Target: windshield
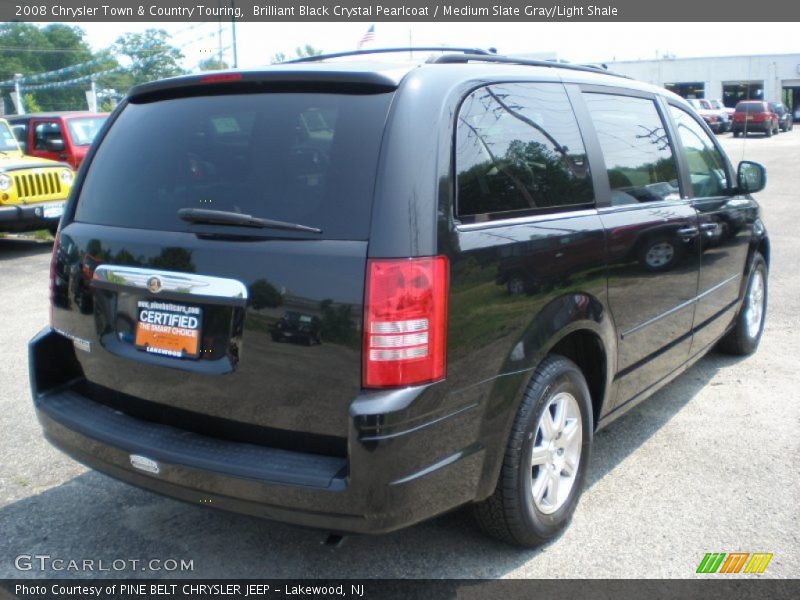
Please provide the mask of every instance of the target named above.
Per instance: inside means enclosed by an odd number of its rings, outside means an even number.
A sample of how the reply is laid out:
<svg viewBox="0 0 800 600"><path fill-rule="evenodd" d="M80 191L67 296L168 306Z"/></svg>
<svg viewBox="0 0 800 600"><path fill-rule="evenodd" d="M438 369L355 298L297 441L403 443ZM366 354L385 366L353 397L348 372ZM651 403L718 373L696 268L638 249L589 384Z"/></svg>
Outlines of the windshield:
<svg viewBox="0 0 800 600"><path fill-rule="evenodd" d="M91 117L71 118L67 120L67 124L71 139L74 145L90 145L106 120L108 116Z"/></svg>
<svg viewBox="0 0 800 600"><path fill-rule="evenodd" d="M87 173L76 212L76 220L98 224L172 231L212 232L231 231L228 225L191 223L178 217L181 209L211 209L300 224L322 229L322 238L360 240L368 239L371 204L379 149L391 94L288 93L283 92L195 96L128 105L120 114L101 143ZM302 232L268 232L262 228L252 232L238 228L237 234L303 236Z"/></svg>
<svg viewBox="0 0 800 600"><path fill-rule="evenodd" d="M9 126L4 122L0 122L0 151L5 152L14 151L18 151L19 149L16 138L14 136Z"/></svg>

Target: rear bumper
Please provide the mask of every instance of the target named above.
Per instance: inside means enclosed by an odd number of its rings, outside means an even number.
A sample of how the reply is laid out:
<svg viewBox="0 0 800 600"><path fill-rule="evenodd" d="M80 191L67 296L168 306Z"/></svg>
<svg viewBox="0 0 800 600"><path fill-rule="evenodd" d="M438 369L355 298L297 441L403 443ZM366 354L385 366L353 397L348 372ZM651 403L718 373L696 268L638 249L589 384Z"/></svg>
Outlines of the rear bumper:
<svg viewBox="0 0 800 600"><path fill-rule="evenodd" d="M749 122L746 126L747 132L763 133L767 132L770 127L771 129L771 123L767 122ZM732 131L737 132L741 132L745 131L745 124L740 122L734 122L732 127Z"/></svg>
<svg viewBox="0 0 800 600"><path fill-rule="evenodd" d="M69 384L49 385L58 378L50 358L63 353L69 340L47 328L30 342L30 370L35 409L46 438L56 447L90 467L131 484L184 501L330 531L358 533L382 533L402 528L476 499L485 451L477 438L476 411L470 407L405 425L397 419L425 388L372 393L356 399L350 407L350 428L347 457L321 456L214 438L131 417L78 394Z"/></svg>
<svg viewBox="0 0 800 600"><path fill-rule="evenodd" d="M0 207L0 231L27 231L48 228L58 224L65 201L58 202L48 202L40 204L17 206L6 206ZM46 209L60 209L57 216L46 217L45 214Z"/></svg>

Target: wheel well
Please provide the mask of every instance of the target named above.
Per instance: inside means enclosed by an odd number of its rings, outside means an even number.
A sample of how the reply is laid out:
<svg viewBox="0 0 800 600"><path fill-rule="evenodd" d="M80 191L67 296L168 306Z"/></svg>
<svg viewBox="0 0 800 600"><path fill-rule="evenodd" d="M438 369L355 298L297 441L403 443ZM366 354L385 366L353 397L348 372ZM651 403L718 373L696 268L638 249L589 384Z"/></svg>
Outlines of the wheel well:
<svg viewBox="0 0 800 600"><path fill-rule="evenodd" d="M561 340L551 349L551 353L560 355L570 359L580 368L586 380L591 396L593 411L594 424L597 424L603 404L606 384L606 355L600 338L595 334L586 330L580 330L569 334Z"/></svg>

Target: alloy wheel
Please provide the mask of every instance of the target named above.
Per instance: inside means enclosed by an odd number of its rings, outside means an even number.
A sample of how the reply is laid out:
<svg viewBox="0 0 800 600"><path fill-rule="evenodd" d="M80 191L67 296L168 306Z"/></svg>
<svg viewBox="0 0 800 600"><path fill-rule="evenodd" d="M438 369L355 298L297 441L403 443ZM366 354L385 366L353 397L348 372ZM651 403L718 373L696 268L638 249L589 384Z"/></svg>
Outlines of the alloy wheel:
<svg viewBox="0 0 800 600"><path fill-rule="evenodd" d="M552 514L564 505L573 489L578 471L582 447L582 422L578 402L572 394L562 391L551 398L541 415L535 432L531 455L531 487L534 504L539 511L546 514Z"/></svg>

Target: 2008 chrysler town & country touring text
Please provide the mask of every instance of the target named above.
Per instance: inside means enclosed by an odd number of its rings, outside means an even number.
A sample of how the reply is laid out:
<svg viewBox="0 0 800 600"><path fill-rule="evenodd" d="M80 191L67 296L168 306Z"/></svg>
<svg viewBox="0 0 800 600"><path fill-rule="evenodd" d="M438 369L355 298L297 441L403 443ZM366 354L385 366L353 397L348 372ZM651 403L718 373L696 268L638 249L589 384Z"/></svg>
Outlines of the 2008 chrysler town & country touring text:
<svg viewBox="0 0 800 600"><path fill-rule="evenodd" d="M715 345L739 355L755 351L763 330L770 244L751 193L765 186L763 167L743 161L736 172L703 122L683 100L667 91L586 67L518 60L462 49L441 54L420 65L319 60L252 71L189 76L137 86L110 118L76 181L53 252L51 325L30 342L30 371L35 406L47 439L75 458L116 478L184 500L338 532L388 532L469 503L487 533L526 547L552 538L566 525L577 504L587 470L593 433L679 374ZM315 331L313 343L273 334L288 313Z"/></svg>

